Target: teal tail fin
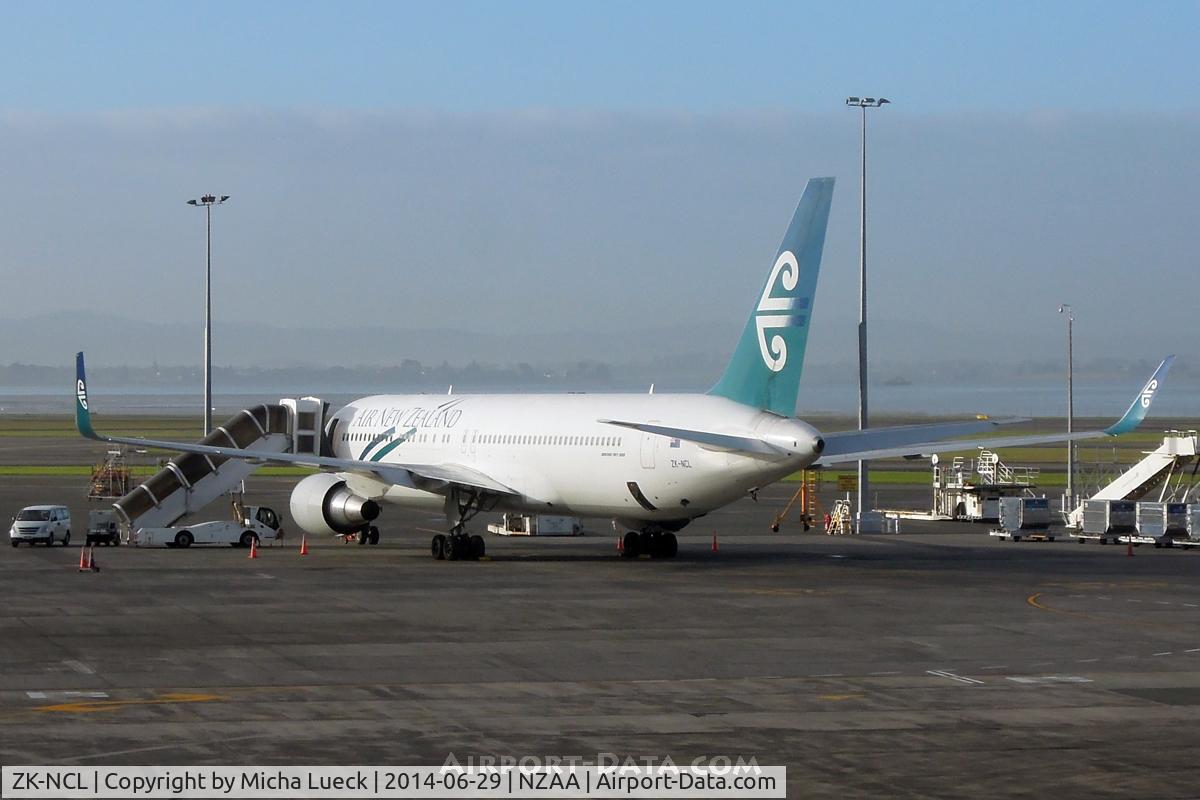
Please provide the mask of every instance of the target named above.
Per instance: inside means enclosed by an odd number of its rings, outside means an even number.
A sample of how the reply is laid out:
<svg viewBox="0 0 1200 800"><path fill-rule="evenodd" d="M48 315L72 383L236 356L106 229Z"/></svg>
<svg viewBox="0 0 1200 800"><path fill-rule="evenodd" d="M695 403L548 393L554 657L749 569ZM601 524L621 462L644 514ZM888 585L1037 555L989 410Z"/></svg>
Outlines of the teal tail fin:
<svg viewBox="0 0 1200 800"><path fill-rule="evenodd" d="M786 416L794 414L834 184L834 178L814 178L809 181L788 228L769 276L723 376L709 393Z"/></svg>

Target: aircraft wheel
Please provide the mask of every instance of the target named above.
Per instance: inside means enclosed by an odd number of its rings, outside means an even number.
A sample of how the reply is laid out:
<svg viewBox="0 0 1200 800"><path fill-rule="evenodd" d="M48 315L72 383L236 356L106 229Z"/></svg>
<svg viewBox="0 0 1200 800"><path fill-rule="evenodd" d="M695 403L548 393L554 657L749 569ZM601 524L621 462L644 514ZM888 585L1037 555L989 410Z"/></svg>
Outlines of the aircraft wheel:
<svg viewBox="0 0 1200 800"><path fill-rule="evenodd" d="M626 558L635 558L639 555L640 549L640 536L638 532L630 531L625 534L622 544L622 556Z"/></svg>
<svg viewBox="0 0 1200 800"><path fill-rule="evenodd" d="M369 537L368 531L365 528L357 533L357 542L360 546L367 544Z"/></svg>
<svg viewBox="0 0 1200 800"><path fill-rule="evenodd" d="M445 542L446 538L443 534L438 534L433 537L431 543L431 553L435 560L443 560L445 557Z"/></svg>
<svg viewBox="0 0 1200 800"><path fill-rule="evenodd" d="M472 559L477 560L483 558L486 553L486 546L485 541L481 535L473 535L470 537L471 555Z"/></svg>
<svg viewBox="0 0 1200 800"><path fill-rule="evenodd" d="M368 535L369 544L373 546L378 545L380 538L380 534L377 527L373 526L369 528Z"/></svg>
<svg viewBox="0 0 1200 800"><path fill-rule="evenodd" d="M458 560L461 554L461 550L457 536L452 535L445 538L443 545L443 555L445 560L451 561Z"/></svg>

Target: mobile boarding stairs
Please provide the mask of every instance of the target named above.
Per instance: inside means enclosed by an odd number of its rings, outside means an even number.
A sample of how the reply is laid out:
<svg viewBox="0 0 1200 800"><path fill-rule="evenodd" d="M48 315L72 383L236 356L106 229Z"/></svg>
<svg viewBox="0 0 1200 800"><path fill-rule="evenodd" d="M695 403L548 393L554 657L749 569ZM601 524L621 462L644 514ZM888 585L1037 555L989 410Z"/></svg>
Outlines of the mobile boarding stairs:
<svg viewBox="0 0 1200 800"><path fill-rule="evenodd" d="M140 528L169 528L186 516L200 511L215 500L238 489L244 480L261 466L256 462L190 453L174 457L163 468L113 503L126 535ZM330 406L318 398L306 397L297 399L283 399L277 404L263 404L238 412L202 440L205 445L261 451L265 453L299 453L324 455L328 445L323 436L323 425Z"/></svg>

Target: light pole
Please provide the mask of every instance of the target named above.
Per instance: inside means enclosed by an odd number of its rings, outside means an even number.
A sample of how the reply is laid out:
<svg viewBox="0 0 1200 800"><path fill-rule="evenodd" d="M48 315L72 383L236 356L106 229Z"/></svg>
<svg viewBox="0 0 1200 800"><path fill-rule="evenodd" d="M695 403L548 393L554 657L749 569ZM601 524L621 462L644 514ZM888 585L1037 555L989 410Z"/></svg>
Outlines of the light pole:
<svg viewBox="0 0 1200 800"><path fill-rule="evenodd" d="M861 205L860 228L860 317L858 329L859 367L859 400L858 421L860 430L868 429L867 332L866 311L867 305L866 255L867 249L867 194L866 190L867 144L866 112L868 108L878 108L891 102L884 98L858 97L847 97L846 106L861 108ZM869 504L868 462L858 461L857 509L860 516Z"/></svg>
<svg viewBox="0 0 1200 800"><path fill-rule="evenodd" d="M1061 304L1058 309L1059 314L1066 314L1067 322L1067 358L1068 362L1067 383L1068 411L1067 416L1067 435L1071 436L1073 429L1073 313L1070 304ZM1074 509L1073 477L1074 467L1074 443L1068 437L1067 472L1067 501ZM1068 509L1064 509L1064 513L1068 513Z"/></svg>
<svg viewBox="0 0 1200 800"><path fill-rule="evenodd" d="M188 205L205 208L206 214L206 268L205 291L204 363L204 436L208 436L212 429L211 359L211 211L213 206L221 204L228 200L230 196L226 195L218 197L210 193L197 199L187 200Z"/></svg>

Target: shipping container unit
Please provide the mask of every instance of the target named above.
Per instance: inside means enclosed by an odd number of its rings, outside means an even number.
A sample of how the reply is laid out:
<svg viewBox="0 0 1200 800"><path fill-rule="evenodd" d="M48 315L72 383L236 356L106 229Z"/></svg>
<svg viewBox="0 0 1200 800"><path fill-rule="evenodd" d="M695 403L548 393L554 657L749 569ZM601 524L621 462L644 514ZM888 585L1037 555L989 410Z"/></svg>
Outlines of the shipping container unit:
<svg viewBox="0 0 1200 800"><path fill-rule="evenodd" d="M1128 536L1136 533L1136 502L1121 500L1106 500L1086 499L1083 504L1083 521L1082 528L1076 535L1081 544L1088 539L1098 540L1101 544L1116 543L1124 536Z"/></svg>
<svg viewBox="0 0 1200 800"><path fill-rule="evenodd" d="M1172 547L1175 540L1185 541L1188 537L1188 506L1183 503L1153 502L1138 502L1136 513L1137 534L1134 541L1154 544L1155 547Z"/></svg>
<svg viewBox="0 0 1200 800"><path fill-rule="evenodd" d="M1055 541L1050 532L1050 508L1048 498L1022 497L1004 497L999 499L999 517L1000 527L991 531L992 536L1019 542L1022 538L1050 541Z"/></svg>
<svg viewBox="0 0 1200 800"><path fill-rule="evenodd" d="M1193 545L1200 545L1200 504L1189 504L1187 507L1187 538L1186 542L1181 542L1185 547L1189 547Z"/></svg>

